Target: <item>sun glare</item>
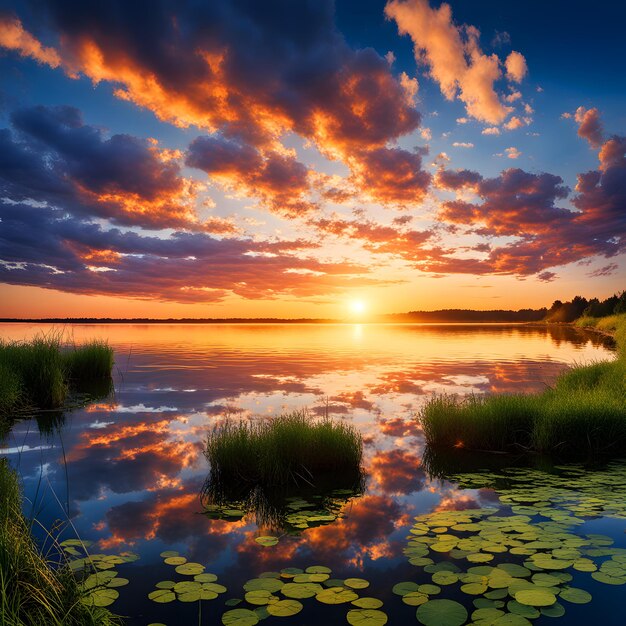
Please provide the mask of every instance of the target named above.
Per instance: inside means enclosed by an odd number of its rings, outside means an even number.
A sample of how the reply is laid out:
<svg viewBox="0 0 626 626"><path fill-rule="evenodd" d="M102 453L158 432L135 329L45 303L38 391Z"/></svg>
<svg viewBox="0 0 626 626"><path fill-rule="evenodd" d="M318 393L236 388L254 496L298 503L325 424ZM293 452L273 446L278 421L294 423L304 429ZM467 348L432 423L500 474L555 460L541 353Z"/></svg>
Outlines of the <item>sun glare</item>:
<svg viewBox="0 0 626 626"><path fill-rule="evenodd" d="M354 300L356 301L352 301L350 307L353 314L357 315L361 315L365 312L366 308L366 305L364 301L360 300Z"/></svg>

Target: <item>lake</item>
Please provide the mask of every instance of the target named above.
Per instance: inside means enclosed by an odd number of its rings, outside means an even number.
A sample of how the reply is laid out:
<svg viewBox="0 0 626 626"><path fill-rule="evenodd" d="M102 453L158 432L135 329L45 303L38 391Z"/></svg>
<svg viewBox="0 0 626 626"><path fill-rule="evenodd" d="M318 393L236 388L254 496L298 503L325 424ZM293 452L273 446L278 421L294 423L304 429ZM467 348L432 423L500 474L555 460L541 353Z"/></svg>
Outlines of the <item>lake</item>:
<svg viewBox="0 0 626 626"><path fill-rule="evenodd" d="M110 608L134 625L218 624L229 610L231 623L345 624L349 610L351 623L373 626L383 624L381 610L393 625L416 623L416 611L434 623L548 623L587 624L601 616L605 625L624 623L617 608L626 578L626 466L618 462L591 468L485 455L484 465L460 467L450 460L424 457L423 439L414 415L433 393L475 394L542 391L569 365L614 357L609 341L571 328L512 325L114 325L75 325L64 330L78 342L92 337L107 338L115 350L114 393L79 409L16 423L1 452L23 476L26 515L34 515L47 527L66 521L60 540L78 537L91 543L91 554L126 555L101 567L129 580ZM217 504L202 496L209 469L202 448L209 430L226 416L253 419L307 407L312 417L327 415L352 422L364 437L364 479L359 486L292 491L276 502L270 495ZM159 603L148 598L162 581L193 581L197 572L216 575L197 579L208 587L201 603L175 589L176 601ZM0 338L23 339L51 328L35 324L1 324ZM520 588L527 603L513 603L507 590ZM164 583L162 600L175 593ZM440 609L453 621L436 621ZM185 560L199 565L176 571Z"/></svg>

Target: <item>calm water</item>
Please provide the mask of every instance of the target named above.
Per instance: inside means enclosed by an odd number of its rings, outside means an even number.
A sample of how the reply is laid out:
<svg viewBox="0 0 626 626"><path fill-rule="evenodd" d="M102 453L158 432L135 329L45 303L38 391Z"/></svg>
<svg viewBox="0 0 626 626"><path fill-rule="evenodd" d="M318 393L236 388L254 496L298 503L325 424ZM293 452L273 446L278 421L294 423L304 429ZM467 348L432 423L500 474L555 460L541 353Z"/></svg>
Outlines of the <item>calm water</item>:
<svg viewBox="0 0 626 626"><path fill-rule="evenodd" d="M460 487L452 480L430 478L423 464L423 439L413 416L432 393L534 392L544 389L567 365L612 357L611 349L599 338L565 328L507 326L251 325L83 325L65 329L78 341L93 337L107 338L116 351L115 395L64 415L58 426L41 435L35 420L17 423L0 454L6 455L24 478L27 514L34 512L45 525L69 518L81 538L96 542L90 550L114 555L129 549L141 558L118 566L119 575L131 579L111 608L139 626L161 621L169 625L198 623L198 603L155 604L146 597L160 580L192 580L165 564L159 554L169 549L207 567L229 591L203 604L202 624L219 624L228 598L244 598L243 584L264 572L321 565L332 569L332 578L364 577L371 585L357 593L381 599L391 624L416 623L415 606L407 606L391 587L402 581L430 582L431 574L412 562L407 536L417 516L439 511L460 511L505 506L500 515L510 515L516 497L489 483ZM201 491L209 470L202 452L207 431L225 416L257 417L301 408L353 422L364 435L366 486L358 498L336 493L287 508L287 512L325 508L333 520L317 521L296 533L276 522L263 522L255 513L215 520L202 513ZM605 624L623 624L622 618L610 610L624 588L595 581L588 573L568 569L576 586L589 590L595 598L586 605L570 604L560 623L587 624L600 613ZM317 624L321 622L343 624L350 605L329 605L303 599L304 611L292 617L267 617L267 623ZM624 521L598 507L572 533L601 533L615 539L614 547L625 548ZM42 325L0 325L1 338L23 339L47 328ZM473 597L445 585L440 596L462 601L471 614ZM261 534L279 537L278 545L265 548L254 540ZM534 623L554 623L555 617L540 616ZM615 490L621 489L621 470L614 476ZM538 472L532 473L532 485L543 484ZM563 501L544 494L557 508ZM68 528L61 538L76 536ZM256 608L244 601L237 608ZM587 497L598 499L597 490Z"/></svg>

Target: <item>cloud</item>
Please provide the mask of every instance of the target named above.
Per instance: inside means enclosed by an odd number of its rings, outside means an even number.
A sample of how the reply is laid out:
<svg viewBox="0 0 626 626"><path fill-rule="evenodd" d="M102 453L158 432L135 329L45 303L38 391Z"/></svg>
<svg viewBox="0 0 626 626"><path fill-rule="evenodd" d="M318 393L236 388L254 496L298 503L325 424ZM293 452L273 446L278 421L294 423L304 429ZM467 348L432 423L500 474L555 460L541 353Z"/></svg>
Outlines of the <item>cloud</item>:
<svg viewBox="0 0 626 626"><path fill-rule="evenodd" d="M453 147L462 148L474 148L474 144L470 142L453 142Z"/></svg>
<svg viewBox="0 0 626 626"><path fill-rule="evenodd" d="M515 159L519 158L522 154L516 147L510 147L505 149L506 156L510 159Z"/></svg>
<svg viewBox="0 0 626 626"><path fill-rule="evenodd" d="M158 118L181 127L194 126L205 130L219 141L232 141L244 152L254 149L261 160L257 174L263 182L283 175L302 177L300 164L285 153L280 140L290 131L314 143L327 158L341 160L357 168L353 181L368 180L374 174L364 175L366 164L377 159L390 142L419 128L420 116L413 105L418 83L405 75L395 78L387 60L370 48L353 50L334 26L334 9L332 0L309 3L274 0L261 12L250 4L218 0L198 6L186 3L154 5L148 17L121 0L90 6L76 0L60 4L49 5L31 17L33 26L45 26L56 41L56 62L72 77L84 75L95 83L110 83L117 97L153 112ZM247 191L250 177L239 169L230 172L230 183ZM273 210L283 200L263 187L261 197ZM300 198L286 213L297 213L308 208ZM18 43L20 52L27 53L26 44ZM392 166L386 166L388 180L392 175ZM25 33L22 23L11 18ZM377 194L381 201L387 194Z"/></svg>
<svg viewBox="0 0 626 626"><path fill-rule="evenodd" d="M549 271L545 271L540 273L537 275L538 280L542 281L543 282L551 282L557 278L557 274L553 272Z"/></svg>
<svg viewBox="0 0 626 626"><path fill-rule="evenodd" d="M495 84L502 76L498 55L485 55L479 45L479 31L473 26L458 26L453 22L451 6L443 2L437 10L430 7L428 0L390 0L385 7L385 15L396 22L400 34L408 34L411 38L417 63L428 67L430 75L439 85L444 96L449 100L457 98L464 102L468 116L490 124L501 124L512 109L503 104L495 90ZM519 53L511 53L509 57L513 75L519 78L522 67Z"/></svg>
<svg viewBox="0 0 626 626"><path fill-rule="evenodd" d="M488 127L484 129L483 129L481 133L481 134L486 135L492 135L490 136L500 135L500 129L497 127Z"/></svg>
<svg viewBox="0 0 626 626"><path fill-rule="evenodd" d="M579 124L578 135L588 141L592 148L599 149L603 141L603 129L600 118L599 112L597 108L587 109L581 105L576 111L574 115L575 121Z"/></svg>
<svg viewBox="0 0 626 626"><path fill-rule="evenodd" d="M61 61L59 55L53 48L43 46L38 40L24 29L19 19L14 16L4 15L0 15L0 46L12 51L18 52L21 56L33 59L42 64L46 64L53 68L59 67Z"/></svg>
<svg viewBox="0 0 626 626"><path fill-rule="evenodd" d="M466 170L439 171L434 182L438 188L460 191L461 195L441 205L440 220L457 226L469 228L471 233L489 237L513 237L509 243L494 245L480 257L460 257L457 249L431 248L416 266L427 271L443 273L510 274L524 275L537 274L544 280L552 276L545 273L548 269L596 256L613 257L626 247L626 218L622 209L626 202L626 138L614 136L603 145L599 154L599 169L579 175L576 192L571 201L578 211L572 211L558 206L558 201L568 198L570 192L560 177L548 173L532 174L517 168L506 169L496 178L483 178L480 174ZM465 197L467 188L476 194L480 201L468 201Z"/></svg>
<svg viewBox="0 0 626 626"><path fill-rule="evenodd" d="M601 277L613 275L619 268L618 263L611 263L595 270L587 274L590 277Z"/></svg>
<svg viewBox="0 0 626 626"><path fill-rule="evenodd" d="M185 161L188 166L201 169L229 190L258 198L274 212L290 217L295 217L315 209L315 204L306 199L310 188L307 167L288 154L284 154L274 151L261 152L252 146L217 136L196 138L189 146Z"/></svg>
<svg viewBox="0 0 626 626"><path fill-rule="evenodd" d="M42 202L77 214L108 219L122 225L137 225L149 228L177 227L202 230L203 226L195 212L196 191L193 182L183 177L177 160L153 142L123 134L107 136L102 129L84 124L80 111L72 107L37 107L16 110L11 116L13 131L0 128L0 190L3 198L16 202Z"/></svg>
<svg viewBox="0 0 626 626"><path fill-rule="evenodd" d="M303 241L259 242L240 238L217 239L207 233L176 231L166 238L106 227L81 218L67 219L67 210L3 202L0 206L0 247L2 254L0 265L0 283L36 286L89 295L123 295L129 298L149 299L187 303L220 301L232 294L251 299L265 298L325 296L346 289L357 282L361 286L380 282L367 276L369 269L347 261L323 262L309 255L317 245Z"/></svg>
<svg viewBox="0 0 626 626"><path fill-rule="evenodd" d="M512 81L517 83L521 83L527 74L528 72L527 64L525 58L520 52L512 51L506 59L505 63L507 78Z"/></svg>

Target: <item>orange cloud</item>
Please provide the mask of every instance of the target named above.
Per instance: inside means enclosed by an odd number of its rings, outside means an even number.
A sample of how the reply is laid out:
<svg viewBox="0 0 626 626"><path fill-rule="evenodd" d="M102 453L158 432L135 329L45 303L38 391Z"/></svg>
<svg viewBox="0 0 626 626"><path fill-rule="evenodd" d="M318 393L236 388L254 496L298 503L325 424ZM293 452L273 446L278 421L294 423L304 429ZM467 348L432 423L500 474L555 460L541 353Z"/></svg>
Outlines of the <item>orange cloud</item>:
<svg viewBox="0 0 626 626"><path fill-rule="evenodd" d="M507 76L512 82L520 83L524 79L528 72L527 64L524 56L520 53L516 51L512 51L506 59L505 64Z"/></svg>
<svg viewBox="0 0 626 626"><path fill-rule="evenodd" d="M41 42L31 34L24 29L22 23L17 17L7 16L0 16L0 46L16 52L24 57L31 58L42 64L46 64L53 68L58 67L61 63L61 58L54 48L43 46Z"/></svg>
<svg viewBox="0 0 626 626"><path fill-rule="evenodd" d="M449 100L457 98L464 102L468 116L492 124L501 124L512 109L503 104L495 90L494 84L501 76L500 61L495 54L485 55L480 48L478 30L471 26L458 27L453 23L451 5L444 3L437 9L430 8L428 0L390 0L385 7L385 16L396 21L400 33L409 35L413 41L416 62L427 65L433 79L437 81L445 97ZM514 56L511 63L519 73L520 67L518 58Z"/></svg>

